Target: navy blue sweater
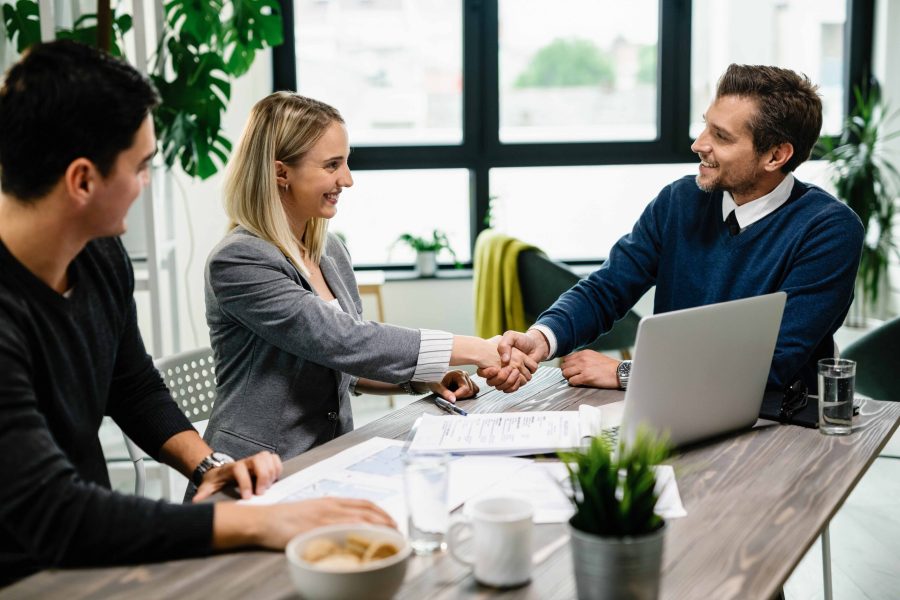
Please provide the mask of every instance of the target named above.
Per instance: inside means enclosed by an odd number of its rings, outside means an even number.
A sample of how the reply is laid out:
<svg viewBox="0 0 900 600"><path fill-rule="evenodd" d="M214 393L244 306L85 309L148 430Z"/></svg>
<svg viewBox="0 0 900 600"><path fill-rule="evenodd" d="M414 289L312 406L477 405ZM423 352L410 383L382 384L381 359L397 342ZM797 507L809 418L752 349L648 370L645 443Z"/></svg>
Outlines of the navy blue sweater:
<svg viewBox="0 0 900 600"><path fill-rule="evenodd" d="M646 208L631 233L617 241L604 265L560 297L555 304L540 316L537 322L549 327L557 337L559 356L590 342L611 328L652 286L656 285L654 313L664 312L759 295L780 290L787 292L787 301L768 382L769 389L779 389L800 377L814 390L816 360L833 354L833 335L842 322L850 305L865 232L858 217L845 205L818 187L796 181L788 200L779 209L745 228L739 235L731 237L722 217L722 192L701 192L691 175L666 186Z"/></svg>

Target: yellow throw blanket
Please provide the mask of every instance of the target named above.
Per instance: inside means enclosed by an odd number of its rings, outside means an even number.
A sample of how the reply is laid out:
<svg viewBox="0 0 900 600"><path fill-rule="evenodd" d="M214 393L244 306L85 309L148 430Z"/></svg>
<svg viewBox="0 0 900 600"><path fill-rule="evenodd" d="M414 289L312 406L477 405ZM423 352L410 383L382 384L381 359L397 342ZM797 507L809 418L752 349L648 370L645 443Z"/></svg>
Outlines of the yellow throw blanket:
<svg viewBox="0 0 900 600"><path fill-rule="evenodd" d="M476 240L474 262L475 320L476 335L485 338L490 338L509 329L523 331L531 324L526 322L517 268L517 261L519 253L525 250L538 250L533 246L490 229L482 232Z"/></svg>

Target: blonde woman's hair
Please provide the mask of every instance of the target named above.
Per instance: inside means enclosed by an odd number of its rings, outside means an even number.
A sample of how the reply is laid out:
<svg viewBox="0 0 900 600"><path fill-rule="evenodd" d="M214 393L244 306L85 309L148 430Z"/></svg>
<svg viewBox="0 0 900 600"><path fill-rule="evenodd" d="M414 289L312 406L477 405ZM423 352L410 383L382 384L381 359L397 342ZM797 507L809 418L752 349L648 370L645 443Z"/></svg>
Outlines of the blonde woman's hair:
<svg viewBox="0 0 900 600"><path fill-rule="evenodd" d="M310 151L332 123L345 123L338 111L325 103L290 92L276 92L259 101L253 108L227 170L225 185L225 211L230 220L229 231L239 225L255 235L272 243L305 275L310 275L302 262L302 252L317 265L323 253L327 234L327 220L322 218L310 218L301 239L297 239L292 230L279 193L275 172L275 160L294 166Z"/></svg>

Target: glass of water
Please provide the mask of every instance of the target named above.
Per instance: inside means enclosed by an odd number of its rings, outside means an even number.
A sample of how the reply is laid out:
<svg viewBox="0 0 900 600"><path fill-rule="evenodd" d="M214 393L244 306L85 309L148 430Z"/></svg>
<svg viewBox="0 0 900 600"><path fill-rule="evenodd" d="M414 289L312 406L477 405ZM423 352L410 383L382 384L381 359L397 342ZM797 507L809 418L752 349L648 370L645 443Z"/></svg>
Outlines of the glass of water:
<svg viewBox="0 0 900 600"><path fill-rule="evenodd" d="M448 455L440 453L422 453L420 454L408 454L405 459L404 480L408 522L408 535L412 549L417 554L429 554L445 549L444 538L449 524L448 497Z"/></svg>
<svg viewBox="0 0 900 600"><path fill-rule="evenodd" d="M830 435L847 435L851 433L856 362L851 360L835 358L819 359L818 364L819 426L820 433Z"/></svg>

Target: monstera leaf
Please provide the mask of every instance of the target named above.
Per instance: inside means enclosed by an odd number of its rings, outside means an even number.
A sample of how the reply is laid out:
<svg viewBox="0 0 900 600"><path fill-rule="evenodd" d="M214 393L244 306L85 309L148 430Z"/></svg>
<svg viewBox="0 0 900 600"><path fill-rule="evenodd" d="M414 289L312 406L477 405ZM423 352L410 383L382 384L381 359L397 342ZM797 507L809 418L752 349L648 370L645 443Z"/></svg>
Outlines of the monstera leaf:
<svg viewBox="0 0 900 600"><path fill-rule="evenodd" d="M276 0L234 0L233 4L234 12L231 23L225 34L226 62L230 73L236 77L245 74L253 62L256 51L267 47L274 47L283 43L282 23L279 6Z"/></svg>
<svg viewBox="0 0 900 600"><path fill-rule="evenodd" d="M172 39L168 46L170 59L177 76L169 81L158 75L152 76L163 102L156 113L156 122L165 163L171 168L177 161L188 174L205 179L217 172L219 167L213 157L218 158L218 164L224 166L232 145L221 133L221 117L225 110L230 97L231 87L222 56L211 52L195 54L191 46Z"/></svg>
<svg viewBox="0 0 900 600"><path fill-rule="evenodd" d="M14 4L4 3L2 10L7 37L10 42L15 41L17 50L20 54L31 45L40 41L40 25L38 4L32 0L20 0Z"/></svg>
<svg viewBox="0 0 900 600"><path fill-rule="evenodd" d="M57 38L64 39L70 39L88 45L95 45L97 40L97 14L85 14L76 21L72 29L61 29L56 32ZM131 15L123 14L113 19L110 34L110 43L109 50L112 55L120 57L124 56L122 49L124 42L124 35L131 30L133 24Z"/></svg>
<svg viewBox="0 0 900 600"><path fill-rule="evenodd" d="M163 100L155 115L157 131L165 164L171 168L178 163L189 175L205 179L216 173L227 161L232 145L221 131L222 116L230 100L232 78L242 75L250 68L258 50L279 45L283 40L281 11L277 0L169 0L164 6L166 21L165 33L157 48L156 72L151 77ZM8 39L15 42L20 52L41 40L37 0L18 0L3 3L3 16ZM70 29L58 30L56 36L94 45L97 39L97 15L85 13ZM122 56L123 37L133 26L131 15L121 14L112 21L111 53Z"/></svg>

